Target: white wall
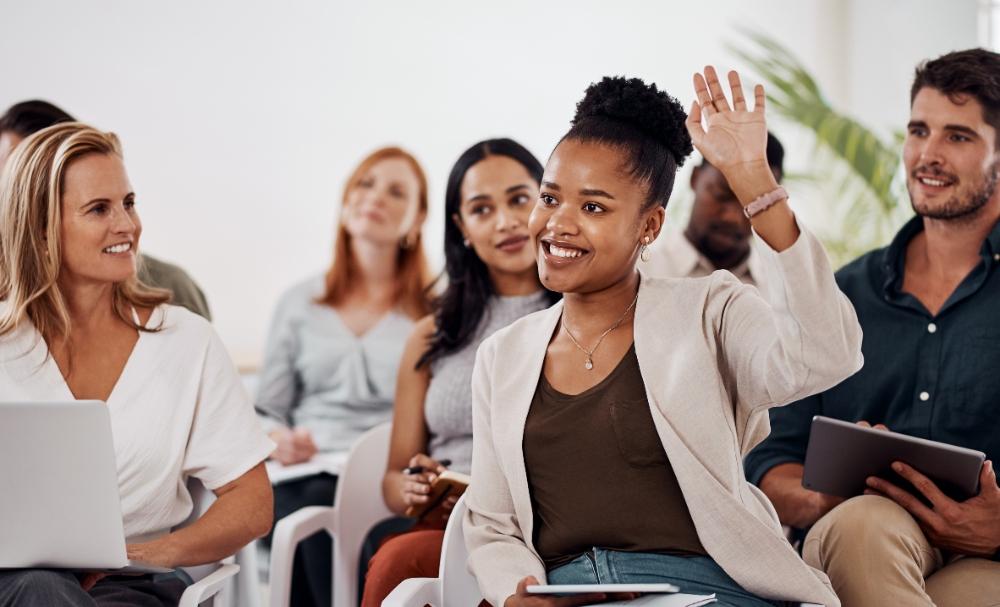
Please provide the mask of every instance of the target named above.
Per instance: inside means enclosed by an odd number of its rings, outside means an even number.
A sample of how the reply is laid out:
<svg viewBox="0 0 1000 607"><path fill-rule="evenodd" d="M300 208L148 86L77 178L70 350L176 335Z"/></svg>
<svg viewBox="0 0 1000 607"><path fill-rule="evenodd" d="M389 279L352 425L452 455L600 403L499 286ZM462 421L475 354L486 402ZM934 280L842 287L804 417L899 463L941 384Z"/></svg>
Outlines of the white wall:
<svg viewBox="0 0 1000 607"><path fill-rule="evenodd" d="M429 172L433 210L426 231L432 259L440 261L442 189L451 163L469 143L491 136L514 136L544 160L563 131L585 86L605 74L628 74L650 79L690 104L690 74L705 63L733 66L723 44L735 40L734 25L747 26L774 35L796 51L836 102L875 126L900 126L906 119L908 79L916 59L976 43L975 0L808 0L599 1L593 0L476 2L465 0L366 2L183 0L165 3L106 0L74 2L3 0L0 46L3 68L0 107L33 96L51 100L82 119L120 134L145 225L144 250L185 266L207 291L219 330L238 363L257 364L273 302L288 284L325 268L330 256L333 223L344 178L363 153L383 144L397 143L414 151ZM808 168L809 139L778 124L793 169Z"/></svg>

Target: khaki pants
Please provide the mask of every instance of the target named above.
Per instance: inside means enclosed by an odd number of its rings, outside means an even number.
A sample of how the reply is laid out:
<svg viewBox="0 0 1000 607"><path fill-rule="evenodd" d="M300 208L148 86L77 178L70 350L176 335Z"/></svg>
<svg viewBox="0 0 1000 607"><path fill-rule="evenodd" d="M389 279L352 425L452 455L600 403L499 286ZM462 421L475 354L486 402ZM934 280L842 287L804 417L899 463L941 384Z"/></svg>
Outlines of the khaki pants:
<svg viewBox="0 0 1000 607"><path fill-rule="evenodd" d="M889 499L876 496L859 496L844 502L818 521L806 538L803 547L803 558L810 565L827 573L844 607L893 606L918 607L1000 607L1000 562L970 557L953 559L945 563L940 551L931 546L915 520L907 511Z"/></svg>

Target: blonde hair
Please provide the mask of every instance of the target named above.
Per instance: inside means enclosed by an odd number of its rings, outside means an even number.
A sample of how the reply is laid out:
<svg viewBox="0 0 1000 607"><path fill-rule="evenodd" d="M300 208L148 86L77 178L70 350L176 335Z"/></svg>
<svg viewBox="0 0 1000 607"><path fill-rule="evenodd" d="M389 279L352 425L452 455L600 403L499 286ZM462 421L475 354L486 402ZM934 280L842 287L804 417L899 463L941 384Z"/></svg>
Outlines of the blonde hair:
<svg viewBox="0 0 1000 607"><path fill-rule="evenodd" d="M397 279L393 303L410 316L417 318L427 315L431 309L425 291L431 281L420 233L414 241L400 245L397 260ZM333 261L326 275L325 293L316 301L333 306L340 304L351 290L353 284L357 284L355 273L356 267L353 252L350 245L351 236L341 220L336 235ZM343 192L342 205L346 205L349 192L362 180L373 165L384 160L398 158L408 163L418 180L418 208L425 216L428 209L428 193L426 176L416 159L403 149L396 147L386 147L377 150L364 158L348 179Z"/></svg>
<svg viewBox="0 0 1000 607"><path fill-rule="evenodd" d="M63 181L68 165L86 154L101 154L122 157L121 145L116 135L99 131L82 123L73 122L58 124L37 132L20 143L6 164L0 183L0 300L8 304L0 307L0 337L13 331L27 318L46 341L61 335L68 342L71 325L66 298L58 283L62 257L61 237ZM139 325L133 318L132 307L153 307L169 300L169 292L143 286L134 275L126 280L114 284L112 302L114 312L126 324L140 331L156 331Z"/></svg>

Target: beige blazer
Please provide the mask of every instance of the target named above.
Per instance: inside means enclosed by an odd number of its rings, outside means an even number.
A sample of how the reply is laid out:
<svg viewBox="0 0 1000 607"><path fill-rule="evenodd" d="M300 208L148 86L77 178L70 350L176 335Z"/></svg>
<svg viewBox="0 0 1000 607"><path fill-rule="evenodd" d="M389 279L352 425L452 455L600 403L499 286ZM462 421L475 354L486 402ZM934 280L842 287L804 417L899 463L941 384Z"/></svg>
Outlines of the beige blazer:
<svg viewBox="0 0 1000 607"><path fill-rule="evenodd" d="M783 535L776 513L765 495L745 480L742 457L770 432L767 410L832 387L860 369L862 332L851 304L839 290L823 248L804 228L796 244L781 253L760 246L769 275L766 293L742 283L726 271L703 278L661 279L642 277L634 323L635 347L654 423L686 499L700 539L710 556L744 589L767 599L814 602L833 607L841 605L825 575L803 563ZM463 522L470 567L486 599L500 607L523 577L531 575L544 582L545 568L533 545L534 520L522 448L525 420L540 376L547 347L562 314L562 303L523 318L492 336L479 349L473 377L473 482L467 494L468 512Z"/></svg>

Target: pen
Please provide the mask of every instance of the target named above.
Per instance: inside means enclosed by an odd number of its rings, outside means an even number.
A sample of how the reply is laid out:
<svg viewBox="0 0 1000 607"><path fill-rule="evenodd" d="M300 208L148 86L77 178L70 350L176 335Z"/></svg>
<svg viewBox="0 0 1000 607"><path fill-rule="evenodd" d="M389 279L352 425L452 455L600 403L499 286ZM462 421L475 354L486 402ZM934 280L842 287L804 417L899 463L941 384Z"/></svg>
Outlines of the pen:
<svg viewBox="0 0 1000 607"><path fill-rule="evenodd" d="M410 475L423 473L425 471L425 467L417 465L419 466L415 466L404 468L402 472L405 474ZM439 461L439 465L445 467L449 466L452 463L450 459L443 459Z"/></svg>

